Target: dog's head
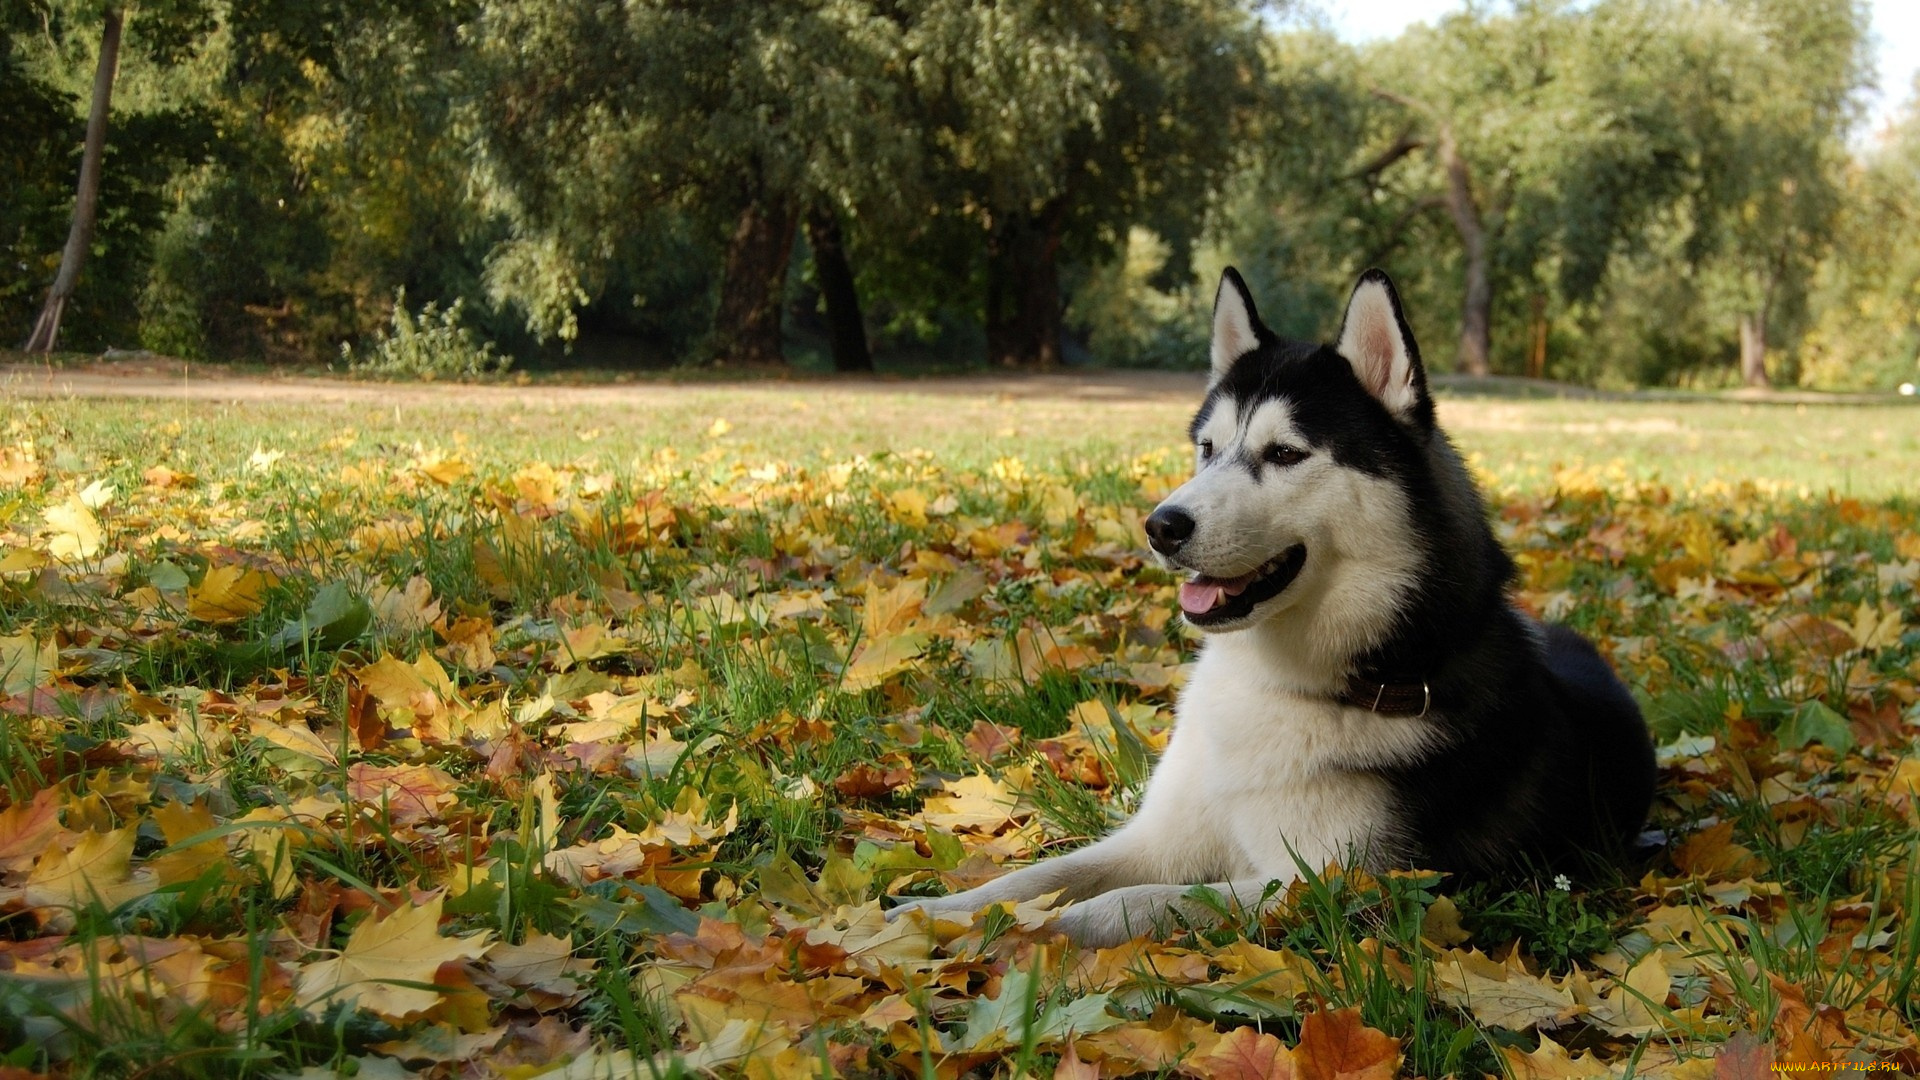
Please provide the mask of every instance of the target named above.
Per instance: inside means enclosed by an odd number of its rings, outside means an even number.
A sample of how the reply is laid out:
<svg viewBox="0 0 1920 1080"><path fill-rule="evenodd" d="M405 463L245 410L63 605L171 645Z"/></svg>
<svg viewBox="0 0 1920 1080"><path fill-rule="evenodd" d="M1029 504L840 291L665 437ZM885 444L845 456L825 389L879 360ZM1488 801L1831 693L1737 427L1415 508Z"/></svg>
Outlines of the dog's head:
<svg viewBox="0 0 1920 1080"><path fill-rule="evenodd" d="M1188 623L1214 633L1241 629L1333 594L1361 602L1374 593L1390 611L1387 594L1404 583L1414 545L1406 477L1433 432L1434 413L1417 347L1390 279L1378 269L1363 274L1349 300L1337 343L1331 346L1282 341L1262 325L1244 280L1231 267L1224 272L1214 305L1209 392L1189 427L1196 454L1195 476L1165 499L1145 523L1151 547L1164 566L1189 573L1179 595Z"/></svg>

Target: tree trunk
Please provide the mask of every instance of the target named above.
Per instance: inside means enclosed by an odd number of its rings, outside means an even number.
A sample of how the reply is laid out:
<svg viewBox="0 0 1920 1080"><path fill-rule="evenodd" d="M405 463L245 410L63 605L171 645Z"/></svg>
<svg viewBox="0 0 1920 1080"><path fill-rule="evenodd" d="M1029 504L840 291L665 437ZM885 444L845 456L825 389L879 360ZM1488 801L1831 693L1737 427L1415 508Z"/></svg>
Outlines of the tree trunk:
<svg viewBox="0 0 1920 1080"><path fill-rule="evenodd" d="M28 352L52 353L57 341L64 308L73 294L93 237L111 95L115 76L124 16L120 9L110 9L105 13L71 227L54 283L50 287L43 309L23 349Z"/></svg>
<svg viewBox="0 0 1920 1080"><path fill-rule="evenodd" d="M790 202L755 198L742 211L726 250L719 305L714 319L718 359L745 365L770 365L784 363L781 335L781 316L786 275L798 216Z"/></svg>
<svg viewBox="0 0 1920 1080"><path fill-rule="evenodd" d="M1489 375L1491 300L1490 267L1486 232L1473 192L1469 168L1459 152L1450 127L1442 125L1439 150L1448 181L1447 206L1462 242L1465 278L1459 356L1460 369L1473 377Z"/></svg>
<svg viewBox="0 0 1920 1080"><path fill-rule="evenodd" d="M830 208L816 208L808 217L807 227L818 282L825 302L830 344L835 370L842 372L872 372L873 365L854 277L845 252L839 216Z"/></svg>
<svg viewBox="0 0 1920 1080"><path fill-rule="evenodd" d="M1760 313L1744 313L1739 316L1740 360L1742 380L1745 386L1764 389L1771 385L1765 366L1766 338L1765 315Z"/></svg>
<svg viewBox="0 0 1920 1080"><path fill-rule="evenodd" d="M1013 213L998 221L989 236L986 334L989 363L999 366L1048 369L1060 365L1063 316L1059 286L1058 259L1067 203L1063 195L1047 203L1038 214Z"/></svg>
<svg viewBox="0 0 1920 1080"><path fill-rule="evenodd" d="M1546 297L1540 293L1534 293L1531 299L1531 345L1528 357L1527 372L1529 377L1537 379L1544 377L1544 372L1550 326L1546 313Z"/></svg>

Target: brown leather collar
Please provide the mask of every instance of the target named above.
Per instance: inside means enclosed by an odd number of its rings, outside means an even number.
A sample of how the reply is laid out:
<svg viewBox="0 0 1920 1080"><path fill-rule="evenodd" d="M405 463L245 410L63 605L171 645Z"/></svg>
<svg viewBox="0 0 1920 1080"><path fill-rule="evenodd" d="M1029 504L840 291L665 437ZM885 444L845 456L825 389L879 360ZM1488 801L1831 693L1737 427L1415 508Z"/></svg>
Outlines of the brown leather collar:
<svg viewBox="0 0 1920 1080"><path fill-rule="evenodd" d="M1383 683L1367 679L1357 674L1350 677L1344 690L1336 698L1345 705L1367 710L1379 715L1423 717L1430 711L1432 702L1430 688L1426 682Z"/></svg>

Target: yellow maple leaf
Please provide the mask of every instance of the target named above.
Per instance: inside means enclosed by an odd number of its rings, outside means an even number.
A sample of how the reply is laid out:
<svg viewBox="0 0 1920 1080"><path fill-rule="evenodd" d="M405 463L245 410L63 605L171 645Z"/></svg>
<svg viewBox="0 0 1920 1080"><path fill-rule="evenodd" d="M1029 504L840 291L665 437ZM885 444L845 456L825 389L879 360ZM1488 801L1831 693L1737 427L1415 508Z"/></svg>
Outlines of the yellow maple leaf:
<svg viewBox="0 0 1920 1080"><path fill-rule="evenodd" d="M411 464L414 469L431 480L444 486L449 486L472 473L471 465L459 458L448 456L436 451L421 456Z"/></svg>
<svg viewBox="0 0 1920 1080"><path fill-rule="evenodd" d="M373 588L368 597L377 624L382 631L392 634L410 634L420 632L433 624L440 617L441 608L433 598L431 585L424 576L414 575L403 587L398 589L383 585Z"/></svg>
<svg viewBox="0 0 1920 1080"><path fill-rule="evenodd" d="M456 619L439 633L446 644L436 651L439 656L451 663L471 671L483 672L493 667L496 660L491 644L493 625L489 619L468 616Z"/></svg>
<svg viewBox="0 0 1920 1080"><path fill-rule="evenodd" d="M37 862L29 878L24 895L29 906L79 908L96 901L109 908L152 892L161 883L150 870L135 874L130 866L138 826L129 826L111 832L85 832L69 852L50 848Z"/></svg>
<svg viewBox="0 0 1920 1080"><path fill-rule="evenodd" d="M1016 815L1024 816L1026 811L1017 794L1006 784L984 773L943 783L943 794L927 797L921 817L925 825L951 830L963 829L993 832L1013 822Z"/></svg>
<svg viewBox="0 0 1920 1080"><path fill-rule="evenodd" d="M1448 1004L1468 1009L1484 1025L1519 1031L1536 1026L1553 1027L1584 1011L1565 988L1558 988L1512 964L1501 964L1477 950L1452 949L1442 955L1435 966L1440 998Z"/></svg>
<svg viewBox="0 0 1920 1080"><path fill-rule="evenodd" d="M457 693L450 678L431 654L424 653L411 665L388 654L355 673L362 686L385 707L408 710L420 714L430 715L438 711L441 704L457 699Z"/></svg>
<svg viewBox="0 0 1920 1080"><path fill-rule="evenodd" d="M161 884L173 884L198 879L212 867L230 865L226 842L219 838L202 841L186 847L178 847L183 841L216 828L219 823L205 801L189 804L171 802L155 808L151 816L170 846L169 851L154 858L150 865Z"/></svg>
<svg viewBox="0 0 1920 1080"><path fill-rule="evenodd" d="M270 576L259 571L230 564L209 569L199 584L188 589L188 612L193 618L209 622L229 622L248 617L258 612L264 605L264 592L274 582Z"/></svg>
<svg viewBox="0 0 1920 1080"><path fill-rule="evenodd" d="M24 573L40 569L49 564L50 560L46 554L29 548L0 545L0 574Z"/></svg>
<svg viewBox="0 0 1920 1080"><path fill-rule="evenodd" d="M1848 630L1858 649L1875 650L1897 645L1902 635L1904 619L1900 607L1890 604L1878 609L1866 601L1862 601L1857 608Z"/></svg>
<svg viewBox="0 0 1920 1080"><path fill-rule="evenodd" d="M337 747L314 732L302 721L295 721L285 726L264 720L255 720L251 726L251 734L284 749L333 765L339 764Z"/></svg>
<svg viewBox="0 0 1920 1080"><path fill-rule="evenodd" d="M921 528L927 525L928 498L925 493L916 488L905 488L890 493L885 498L890 515L897 523L914 528Z"/></svg>
<svg viewBox="0 0 1920 1080"><path fill-rule="evenodd" d="M1506 1059L1516 1080L1570 1080L1587 1077L1609 1077L1614 1074L1590 1051L1583 1052L1576 1058L1569 1055L1565 1048L1543 1035L1538 1048L1530 1054L1513 1047L1501 1047L1501 1053Z"/></svg>
<svg viewBox="0 0 1920 1080"><path fill-rule="evenodd" d="M438 933L444 897L437 895L424 904L405 906L383 917L371 916L354 928L339 956L307 965L298 974L295 999L316 1015L338 1000L396 1022L429 1010L441 1000L440 990L432 987L436 971L444 962L480 960L491 949L490 930L461 937L443 937Z"/></svg>
<svg viewBox="0 0 1920 1080"><path fill-rule="evenodd" d="M860 646L843 673L841 688L848 692L858 692L880 685L888 678L910 667L925 649L932 637L927 633L917 631L870 638Z"/></svg>
<svg viewBox="0 0 1920 1080"><path fill-rule="evenodd" d="M572 954L572 943L569 937L548 935L538 930L529 933L521 944L499 943L487 954L487 967L508 985L524 988L539 988L553 993L579 990L576 978L585 978L596 964L594 960L576 960Z"/></svg>
<svg viewBox="0 0 1920 1080"><path fill-rule="evenodd" d="M46 544L46 552L65 563L94 557L100 550L104 539L103 531L93 512L79 496L71 496L64 503L45 509L44 517L50 536Z"/></svg>
<svg viewBox="0 0 1920 1080"><path fill-rule="evenodd" d="M59 660L58 648L53 641L37 642L30 633L0 636L0 693L7 695L23 694L47 683L57 671Z"/></svg>
<svg viewBox="0 0 1920 1080"><path fill-rule="evenodd" d="M938 966L942 962L932 956L934 941L924 926L908 919L888 920L877 899L856 907L839 907L831 917L807 929L804 940L813 945L828 944L840 947L848 953L847 964L876 976L887 970L922 970Z"/></svg>
<svg viewBox="0 0 1920 1080"><path fill-rule="evenodd" d="M891 634L909 629L922 620L927 582L922 577L902 581L891 589L881 589L873 580L868 582L863 613L863 632L867 638L883 638Z"/></svg>

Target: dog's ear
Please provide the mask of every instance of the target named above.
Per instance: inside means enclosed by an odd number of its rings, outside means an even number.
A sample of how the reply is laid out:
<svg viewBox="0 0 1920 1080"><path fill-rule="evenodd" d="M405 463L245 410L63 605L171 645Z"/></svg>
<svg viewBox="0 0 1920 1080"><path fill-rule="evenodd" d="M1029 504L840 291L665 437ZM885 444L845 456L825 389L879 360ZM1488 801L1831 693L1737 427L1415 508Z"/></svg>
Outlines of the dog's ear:
<svg viewBox="0 0 1920 1080"><path fill-rule="evenodd" d="M1424 371L1412 332L1406 322L1398 295L1387 275L1377 268L1367 270L1357 283L1346 310L1336 349L1351 365L1362 386L1401 420L1431 414Z"/></svg>
<svg viewBox="0 0 1920 1080"><path fill-rule="evenodd" d="M1271 334L1259 320L1250 292L1235 268L1227 267L1224 271L1217 290L1213 313L1210 384L1219 382L1237 359L1271 338Z"/></svg>

